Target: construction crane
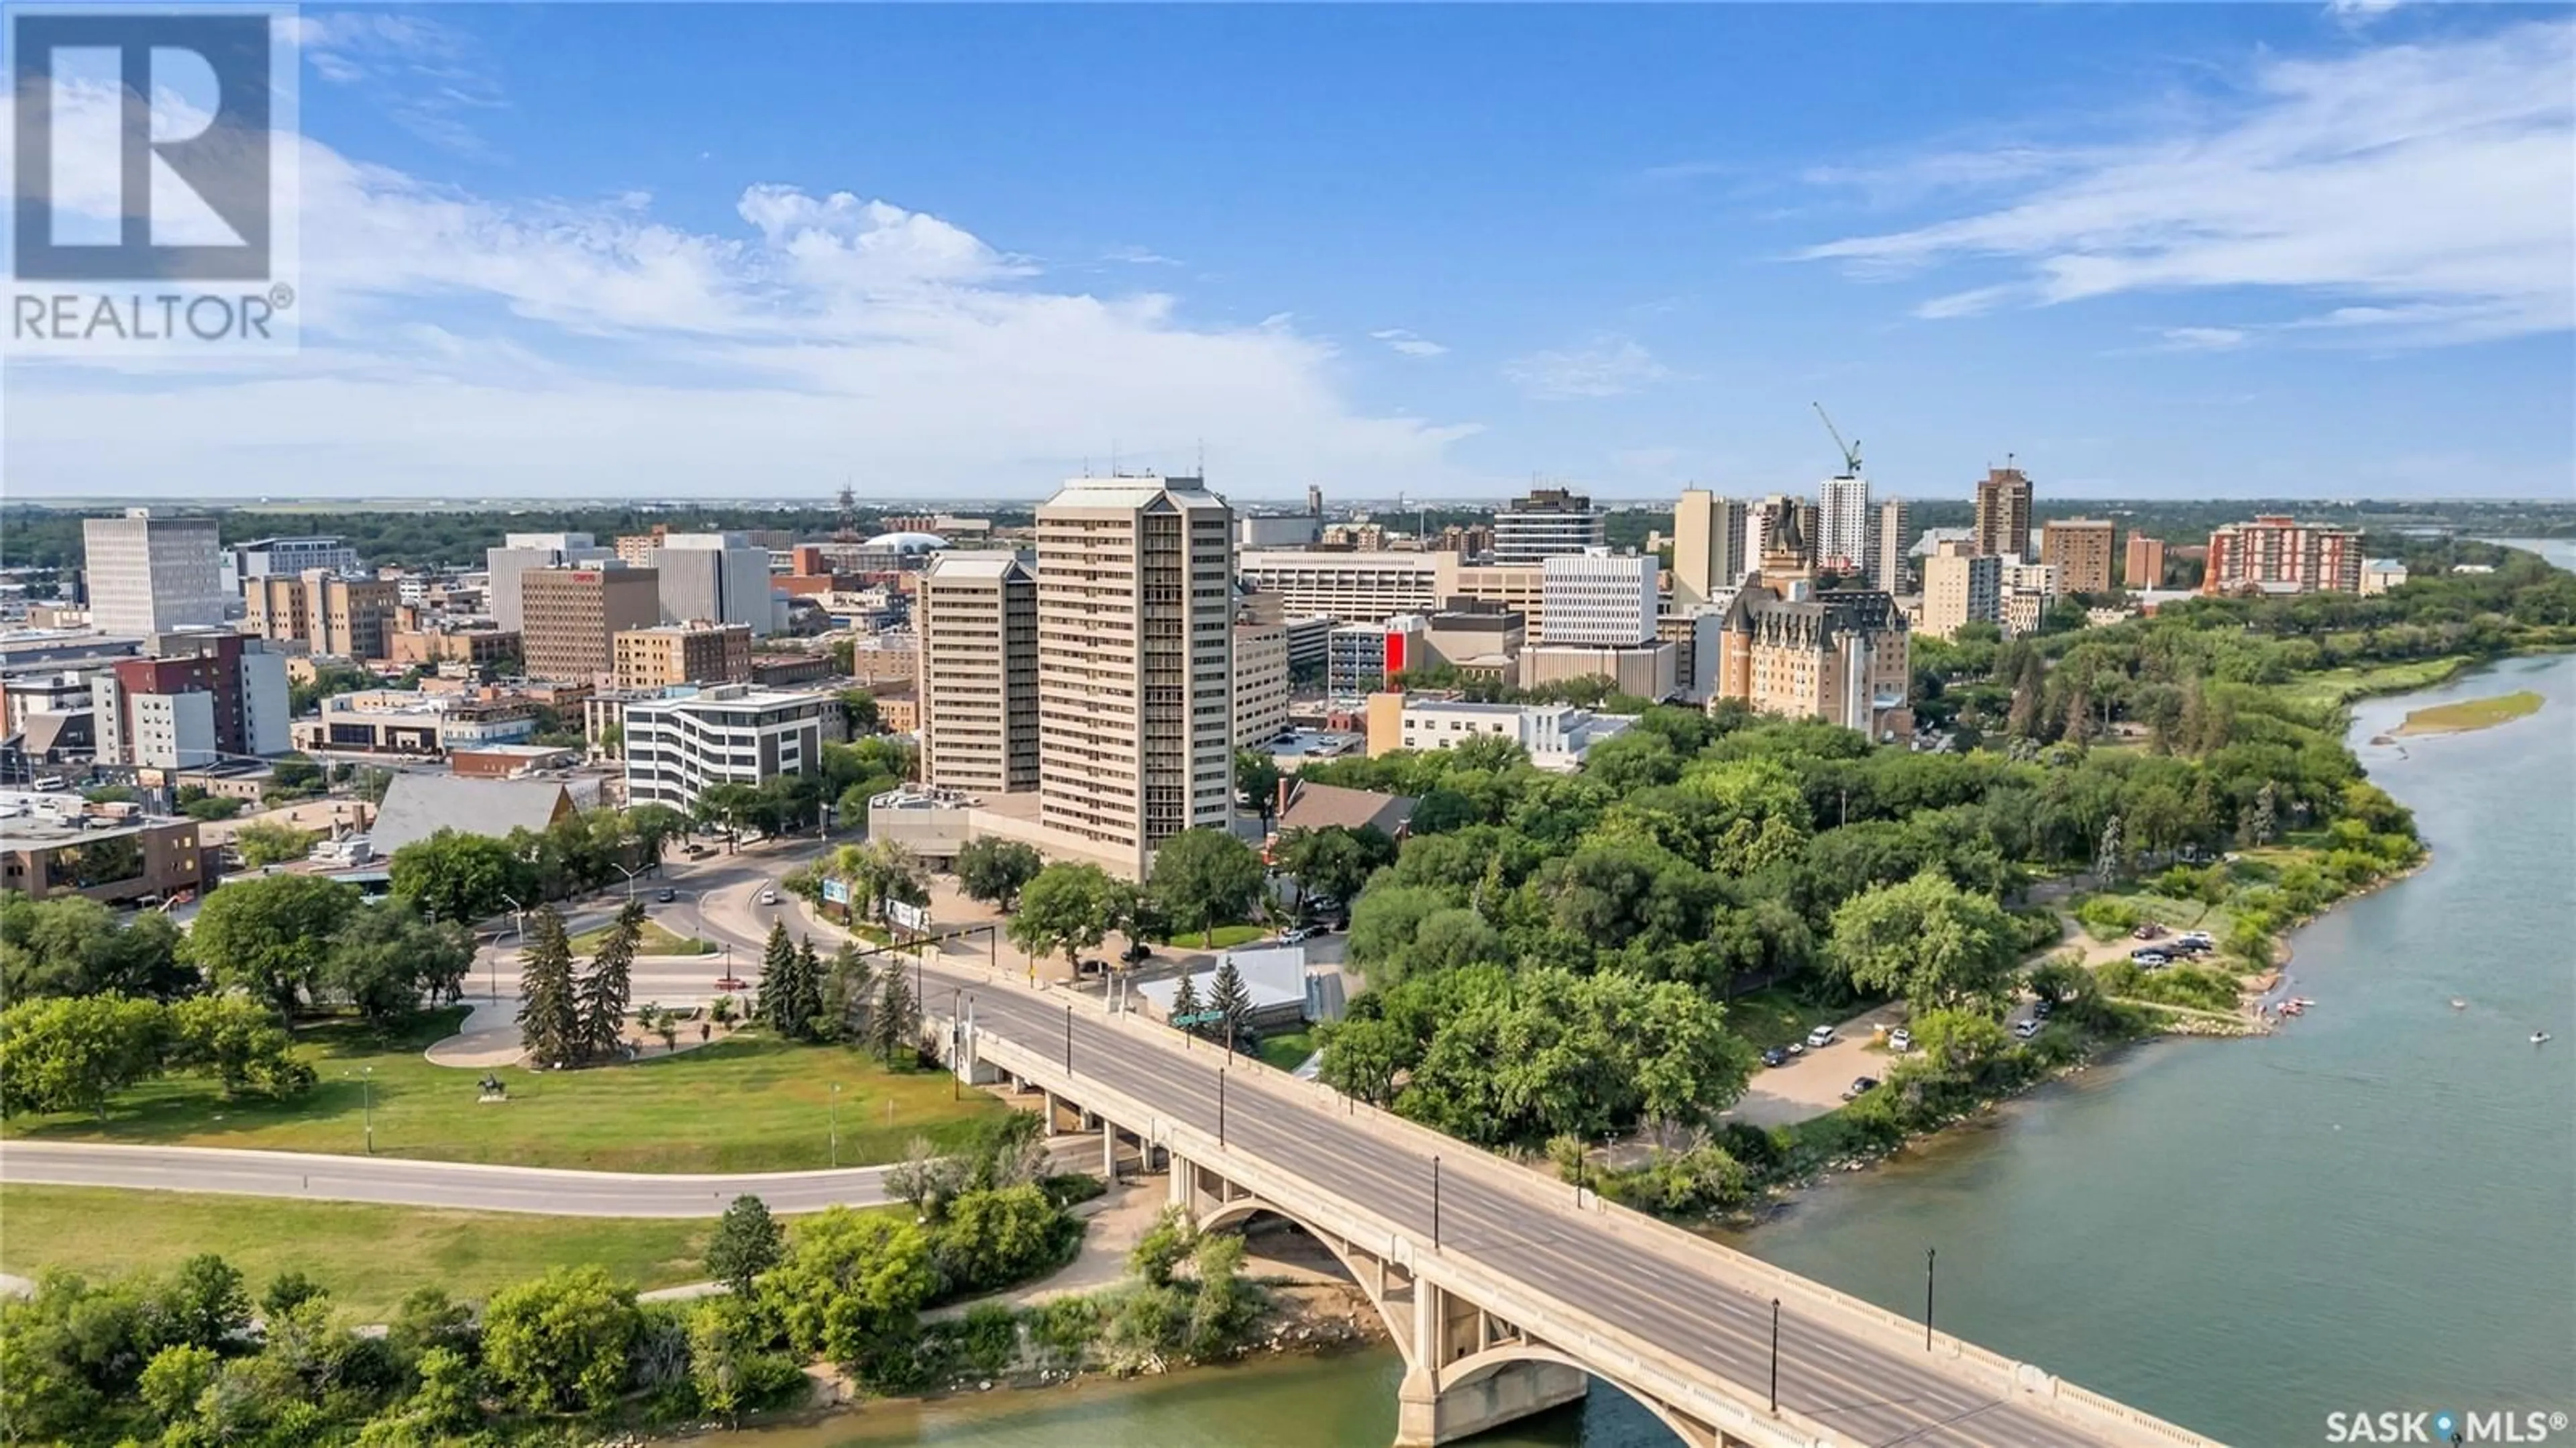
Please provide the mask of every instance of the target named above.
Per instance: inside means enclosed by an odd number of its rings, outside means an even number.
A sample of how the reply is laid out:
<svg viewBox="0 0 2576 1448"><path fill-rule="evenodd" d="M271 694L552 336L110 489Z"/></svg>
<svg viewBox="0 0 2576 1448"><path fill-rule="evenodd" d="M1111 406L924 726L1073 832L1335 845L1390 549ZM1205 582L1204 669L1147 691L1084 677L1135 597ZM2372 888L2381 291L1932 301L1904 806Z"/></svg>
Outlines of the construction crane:
<svg viewBox="0 0 2576 1448"><path fill-rule="evenodd" d="M1844 460L1845 470L1840 476L1857 478L1861 475L1861 457L1857 440L1847 444L1820 403L1811 403L1826 427Z"/></svg>

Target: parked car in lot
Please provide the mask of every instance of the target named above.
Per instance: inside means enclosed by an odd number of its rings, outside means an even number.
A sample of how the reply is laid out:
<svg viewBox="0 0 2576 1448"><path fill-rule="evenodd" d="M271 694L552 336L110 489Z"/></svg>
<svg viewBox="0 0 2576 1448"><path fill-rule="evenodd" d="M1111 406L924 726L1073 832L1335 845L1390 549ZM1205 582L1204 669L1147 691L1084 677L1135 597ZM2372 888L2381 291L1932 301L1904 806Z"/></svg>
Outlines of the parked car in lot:
<svg viewBox="0 0 2576 1448"><path fill-rule="evenodd" d="M1833 1042L1836 1037L1836 1028L1830 1024L1815 1026L1807 1036L1806 1043L1809 1047L1820 1048Z"/></svg>
<svg viewBox="0 0 2576 1448"><path fill-rule="evenodd" d="M657 891L656 898L658 903L671 903L677 901L678 893L675 888L666 886Z"/></svg>
<svg viewBox="0 0 2576 1448"><path fill-rule="evenodd" d="M2143 946L2132 950L2129 955L2131 959L2142 963L2150 957L2154 957L2161 962L2171 959L2162 946Z"/></svg>
<svg viewBox="0 0 2576 1448"><path fill-rule="evenodd" d="M2156 940L2166 933L2164 926L2158 922L2148 921L2137 926L2132 933L2133 938L2140 940Z"/></svg>
<svg viewBox="0 0 2576 1448"><path fill-rule="evenodd" d="M1279 940L1284 945L1300 944L1311 938L1315 933L1312 929L1302 927L1290 929L1281 933Z"/></svg>
<svg viewBox="0 0 2576 1448"><path fill-rule="evenodd" d="M2141 969L2152 970L2163 968L2171 963L2171 957L2160 951L2148 951L2133 954L2132 959Z"/></svg>
<svg viewBox="0 0 2576 1448"><path fill-rule="evenodd" d="M1789 1050L1776 1046L1764 1050L1761 1055L1761 1060L1766 1067L1777 1067L1786 1063L1790 1058Z"/></svg>
<svg viewBox="0 0 2576 1448"><path fill-rule="evenodd" d="M2017 1038L2028 1039L2038 1034L2043 1028L2043 1023L2036 1019L2025 1019L2015 1023L2012 1028L2012 1032Z"/></svg>
<svg viewBox="0 0 2576 1448"><path fill-rule="evenodd" d="M1902 1053L1910 1051L1914 1048L1914 1041L1908 1028L1900 1026L1890 1032L1887 1041L1888 1048L1893 1052Z"/></svg>
<svg viewBox="0 0 2576 1448"><path fill-rule="evenodd" d="M1862 1076L1855 1079L1846 1089L1843 1094L1843 1099L1852 1100L1876 1087L1879 1083L1876 1078Z"/></svg>
<svg viewBox="0 0 2576 1448"><path fill-rule="evenodd" d="M1803 1055L1807 1048L1803 1041L1792 1041L1783 1048L1787 1056L1794 1058Z"/></svg>
<svg viewBox="0 0 2576 1448"><path fill-rule="evenodd" d="M2044 997L2035 1001L2032 1008L2032 1018L2039 1020L2045 1020L2052 1014L2056 1003Z"/></svg>

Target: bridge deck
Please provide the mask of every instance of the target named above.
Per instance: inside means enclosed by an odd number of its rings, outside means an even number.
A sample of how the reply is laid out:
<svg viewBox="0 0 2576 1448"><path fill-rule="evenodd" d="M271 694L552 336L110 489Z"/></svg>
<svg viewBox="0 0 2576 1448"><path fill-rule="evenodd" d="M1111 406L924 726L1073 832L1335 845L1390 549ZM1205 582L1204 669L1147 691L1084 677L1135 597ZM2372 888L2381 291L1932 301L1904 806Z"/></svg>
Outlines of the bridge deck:
<svg viewBox="0 0 2576 1448"><path fill-rule="evenodd" d="M1431 1237L1431 1152L1442 1154L1441 1252L1509 1278L1516 1297L1560 1305L1701 1371L1737 1403L1764 1404L1770 1368L1771 1298L1783 1297L1778 1395L1785 1414L1820 1425L1837 1442L1931 1448L2071 1448L2148 1443L2206 1445L2209 1440L2067 1385L2083 1412L2052 1409L2013 1389L2003 1360L1942 1337L1943 1352L1927 1352L1894 1317L1718 1247L1647 1223L1615 1222L1564 1187L1463 1144L1360 1108L1330 1109L1326 1092L1238 1060L1228 1079L1226 1154L1294 1175L1425 1246ZM1081 1099L1086 1082L1148 1106L1164 1120L1214 1134L1221 1049L1179 1050L1161 1028L1107 1018L1086 998L1071 1013L1073 1076L1062 1078L1068 996L936 966L923 1004L942 1016L952 990L971 991L978 1033L1007 1042L1039 1082Z"/></svg>

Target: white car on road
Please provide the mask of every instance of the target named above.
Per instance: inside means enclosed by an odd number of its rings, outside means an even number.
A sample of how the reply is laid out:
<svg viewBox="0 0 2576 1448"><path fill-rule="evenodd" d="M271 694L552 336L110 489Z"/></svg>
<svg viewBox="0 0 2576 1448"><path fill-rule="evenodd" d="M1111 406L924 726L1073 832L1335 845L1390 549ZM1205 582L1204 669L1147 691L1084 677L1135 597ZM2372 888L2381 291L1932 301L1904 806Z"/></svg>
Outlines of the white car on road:
<svg viewBox="0 0 2576 1448"><path fill-rule="evenodd" d="M1823 1024L1812 1028L1806 1039L1806 1044L1811 1048L1820 1048L1832 1043L1836 1037L1836 1028L1830 1024Z"/></svg>
<svg viewBox="0 0 2576 1448"><path fill-rule="evenodd" d="M776 906L779 902L779 896L776 888L764 886L759 892L756 898L759 905L766 906Z"/></svg>

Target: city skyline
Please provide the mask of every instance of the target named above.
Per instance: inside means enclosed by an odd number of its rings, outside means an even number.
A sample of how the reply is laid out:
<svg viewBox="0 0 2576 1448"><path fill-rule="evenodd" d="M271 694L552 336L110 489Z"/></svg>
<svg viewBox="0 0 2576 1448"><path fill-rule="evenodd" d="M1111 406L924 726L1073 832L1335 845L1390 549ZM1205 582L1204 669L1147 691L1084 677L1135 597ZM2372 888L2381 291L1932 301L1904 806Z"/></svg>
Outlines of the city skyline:
<svg viewBox="0 0 2576 1448"><path fill-rule="evenodd" d="M1839 468L1811 401L1862 440L1876 496L1947 497L2011 453L2052 498L2544 496L2563 494L2572 466L2576 226L2556 203L2576 147L2576 27L2556 13L2469 7L2294 7L1336 11L656 10L638 27L578 7L307 12L303 19L304 353L205 372L10 362L6 459L11 496L805 497L851 482L873 499L1035 498L1086 466L1197 470L1233 497L1507 498L1542 477L1613 499L1806 492ZM1065 76L1143 76L1153 104L1065 99ZM2011 66L2012 88L1960 83Z"/></svg>

